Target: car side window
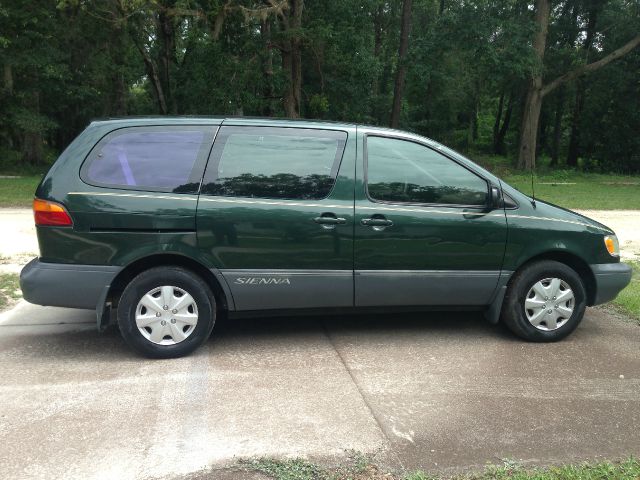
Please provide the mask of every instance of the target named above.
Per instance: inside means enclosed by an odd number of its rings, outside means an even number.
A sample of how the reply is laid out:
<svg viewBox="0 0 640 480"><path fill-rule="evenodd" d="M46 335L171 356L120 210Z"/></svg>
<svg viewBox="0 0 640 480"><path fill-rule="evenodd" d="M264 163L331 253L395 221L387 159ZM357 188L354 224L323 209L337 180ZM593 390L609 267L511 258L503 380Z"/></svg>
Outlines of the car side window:
<svg viewBox="0 0 640 480"><path fill-rule="evenodd" d="M489 186L485 180L456 162L428 147L408 140L375 136L367 136L366 145L367 171L367 191L370 198L377 201L390 202L431 204L480 206L486 204Z"/></svg>
<svg viewBox="0 0 640 480"><path fill-rule="evenodd" d="M202 193L210 195L287 199L321 199L328 196L335 182L348 134L341 131L294 128L256 127L222 127L216 138L202 188Z"/></svg>
<svg viewBox="0 0 640 480"><path fill-rule="evenodd" d="M133 127L116 130L101 140L91 153L81 170L81 178L86 182L93 185L136 190L143 190L180 193L197 193L208 153L213 139L214 128L210 127Z"/></svg>

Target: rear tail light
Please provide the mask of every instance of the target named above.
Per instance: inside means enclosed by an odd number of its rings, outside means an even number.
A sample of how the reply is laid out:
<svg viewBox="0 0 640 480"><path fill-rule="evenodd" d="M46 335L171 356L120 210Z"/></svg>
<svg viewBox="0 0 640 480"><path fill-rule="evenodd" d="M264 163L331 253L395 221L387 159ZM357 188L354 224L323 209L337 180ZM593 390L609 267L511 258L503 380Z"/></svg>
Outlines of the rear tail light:
<svg viewBox="0 0 640 480"><path fill-rule="evenodd" d="M72 220L65 208L60 204L53 202L36 198L33 202L33 209L35 221L35 224L39 226L72 226L73 224Z"/></svg>

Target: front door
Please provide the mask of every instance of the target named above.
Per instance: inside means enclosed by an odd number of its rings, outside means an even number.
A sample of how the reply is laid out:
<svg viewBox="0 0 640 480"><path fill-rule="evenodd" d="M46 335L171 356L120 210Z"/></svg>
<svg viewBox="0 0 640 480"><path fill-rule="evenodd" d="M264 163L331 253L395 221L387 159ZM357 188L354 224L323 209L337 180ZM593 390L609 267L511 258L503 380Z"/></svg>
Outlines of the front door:
<svg viewBox="0 0 640 480"><path fill-rule="evenodd" d="M236 310L249 310L353 306L353 189L356 149L355 130L341 129L321 129L232 124L225 123L218 133L206 170L197 211L198 247L220 271L230 287Z"/></svg>
<svg viewBox="0 0 640 480"><path fill-rule="evenodd" d="M401 305L412 306L486 305L490 302L499 278L504 254L507 230L504 209L488 211L486 207L491 184L469 167L414 139L388 136L384 133L369 132L359 140L363 146L363 158L358 160L355 212L355 306Z"/></svg>

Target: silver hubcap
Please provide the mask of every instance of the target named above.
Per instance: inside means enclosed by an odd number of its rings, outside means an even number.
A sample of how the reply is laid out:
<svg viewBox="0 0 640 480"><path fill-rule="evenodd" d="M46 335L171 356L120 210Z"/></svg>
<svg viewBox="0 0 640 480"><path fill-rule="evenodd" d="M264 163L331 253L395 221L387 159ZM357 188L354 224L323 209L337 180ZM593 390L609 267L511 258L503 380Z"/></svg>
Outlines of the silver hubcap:
<svg viewBox="0 0 640 480"><path fill-rule="evenodd" d="M563 326L569 319L573 313L575 302L574 295L568 284L564 281L558 278L547 278L537 282L532 286L527 295L525 301L525 311L527 318L532 325L538 329L544 331L550 331L555 330Z"/></svg>
<svg viewBox="0 0 640 480"><path fill-rule="evenodd" d="M151 290L142 297L137 306L135 316L137 326L140 332L147 340L160 345L173 345L184 341L195 329L198 319L198 314L196 302L188 292L176 286L161 286Z"/></svg>

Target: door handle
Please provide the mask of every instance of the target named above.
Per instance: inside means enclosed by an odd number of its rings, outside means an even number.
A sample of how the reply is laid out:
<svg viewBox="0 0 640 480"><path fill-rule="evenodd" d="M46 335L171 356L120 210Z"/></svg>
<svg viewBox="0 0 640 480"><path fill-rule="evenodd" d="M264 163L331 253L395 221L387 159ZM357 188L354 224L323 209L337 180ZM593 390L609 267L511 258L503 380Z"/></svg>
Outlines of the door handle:
<svg viewBox="0 0 640 480"><path fill-rule="evenodd" d="M341 217L337 217L335 214L327 212L322 214L318 217L313 218L313 222L320 224L326 228L330 228L336 225L346 224L346 219Z"/></svg>
<svg viewBox="0 0 640 480"><path fill-rule="evenodd" d="M360 223L365 226L380 227L385 227L393 225L393 221L385 218L382 216L380 217L376 217L366 218L362 219Z"/></svg>

